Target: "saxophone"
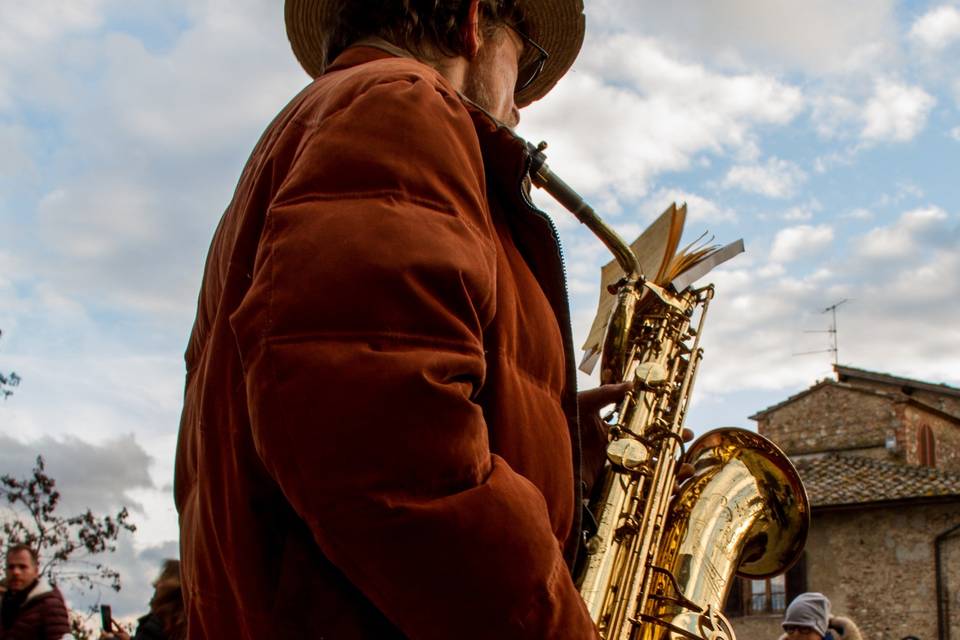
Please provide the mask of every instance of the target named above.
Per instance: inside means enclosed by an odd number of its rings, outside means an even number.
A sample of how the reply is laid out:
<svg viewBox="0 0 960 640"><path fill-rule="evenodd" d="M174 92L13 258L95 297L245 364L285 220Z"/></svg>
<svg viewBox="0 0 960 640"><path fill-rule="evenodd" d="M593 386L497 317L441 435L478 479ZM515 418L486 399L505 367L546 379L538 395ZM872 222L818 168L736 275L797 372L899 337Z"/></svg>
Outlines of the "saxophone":
<svg viewBox="0 0 960 640"><path fill-rule="evenodd" d="M605 475L590 504L597 528L587 541L586 565L578 579L580 592L603 640L735 640L734 632L722 609L735 574L752 579L771 577L788 569L801 554L809 526L809 504L801 480L787 457L767 439L744 429L726 428L710 431L686 448L682 435L685 415L702 355L699 342L708 306L714 294L713 286L677 290L645 280L633 250L567 185L546 167L543 144L529 145L531 182L549 193L591 230L611 250L625 275L611 290L617 297L602 346L601 382L608 383L628 381L634 384L613 414ZM685 462L693 466L693 476L676 491L679 467Z"/></svg>

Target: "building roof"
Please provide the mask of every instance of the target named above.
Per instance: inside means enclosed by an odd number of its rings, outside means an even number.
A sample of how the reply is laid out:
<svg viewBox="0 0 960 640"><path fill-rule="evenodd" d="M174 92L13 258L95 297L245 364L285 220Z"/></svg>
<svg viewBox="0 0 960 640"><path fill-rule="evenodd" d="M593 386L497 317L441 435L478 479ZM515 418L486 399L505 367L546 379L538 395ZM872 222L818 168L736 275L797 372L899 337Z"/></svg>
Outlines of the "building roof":
<svg viewBox="0 0 960 640"><path fill-rule="evenodd" d="M834 368L839 382L845 382L851 379L858 379L889 384L901 388L921 390L952 397L960 397L960 388L953 387L942 383L937 384L875 372L837 364Z"/></svg>
<svg viewBox="0 0 960 640"><path fill-rule="evenodd" d="M874 395L886 395L881 392L871 389L866 389L850 386L852 385L841 384L829 379L825 379L817 382L810 387L790 396L787 398L777 403L759 411L748 417L752 420L758 420L765 415L792 403L799 399L820 389L827 386L837 386Z"/></svg>
<svg viewBox="0 0 960 640"><path fill-rule="evenodd" d="M757 421L769 414L825 387L831 387L886 398L895 402L904 402L939 415L944 418L960 423L960 416L949 413L904 393L904 387L934 391L943 395L956 395L960 398L960 390L946 385L926 383L840 366L835 366L840 382L829 379L820 380L810 387L790 396L784 400L759 411L748 418ZM888 391L849 383L850 378L867 379L886 382L899 387ZM857 372L859 375L853 375L848 372Z"/></svg>
<svg viewBox="0 0 960 640"><path fill-rule="evenodd" d="M960 496L960 473L953 473L922 466L917 466L845 454L832 453L821 456L800 458L794 461L808 493L812 507L860 504L937 497Z"/></svg>

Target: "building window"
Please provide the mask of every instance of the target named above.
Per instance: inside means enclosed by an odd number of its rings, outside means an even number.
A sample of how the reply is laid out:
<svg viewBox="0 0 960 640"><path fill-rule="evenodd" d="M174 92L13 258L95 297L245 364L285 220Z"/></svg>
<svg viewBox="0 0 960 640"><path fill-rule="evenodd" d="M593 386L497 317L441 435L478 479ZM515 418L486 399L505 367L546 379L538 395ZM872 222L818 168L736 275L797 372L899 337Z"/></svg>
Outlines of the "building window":
<svg viewBox="0 0 960 640"><path fill-rule="evenodd" d="M748 615L767 613L783 612L786 607L786 586L784 574L771 578L745 581L750 593L746 599L748 606Z"/></svg>
<svg viewBox="0 0 960 640"><path fill-rule="evenodd" d="M919 427L918 434L918 460L919 464L931 467L936 467L936 444L933 432L929 425L924 424Z"/></svg>
<svg viewBox="0 0 960 640"><path fill-rule="evenodd" d="M788 604L798 595L808 590L806 575L806 554L804 553L786 574L767 579L754 580L737 577L731 587L724 611L730 618L760 614L782 613Z"/></svg>

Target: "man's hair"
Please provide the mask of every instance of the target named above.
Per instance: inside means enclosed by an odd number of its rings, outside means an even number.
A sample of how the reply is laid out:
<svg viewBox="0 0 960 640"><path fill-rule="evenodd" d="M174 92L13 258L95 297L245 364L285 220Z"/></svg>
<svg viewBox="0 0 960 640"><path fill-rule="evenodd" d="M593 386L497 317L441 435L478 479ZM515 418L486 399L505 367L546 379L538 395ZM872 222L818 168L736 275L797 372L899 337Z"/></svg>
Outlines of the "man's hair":
<svg viewBox="0 0 960 640"><path fill-rule="evenodd" d="M439 53L446 56L456 56L466 53L460 30L467 17L470 0L346 0L343 4L329 34L326 58L329 63L352 43L367 37L378 36L421 57ZM517 24L522 20L518 0L480 0L481 25L488 34L492 28L504 23Z"/></svg>
<svg viewBox="0 0 960 640"><path fill-rule="evenodd" d="M150 603L150 611L158 618L162 625L167 638L171 640L181 640L186 638L186 622L183 598L181 589L180 564L178 560L169 559L164 561L160 574L154 584L155 591Z"/></svg>
<svg viewBox="0 0 960 640"><path fill-rule="evenodd" d="M23 552L28 553L33 562L34 566L39 566L39 557L37 551L29 545L21 543L8 547L5 557L8 559L12 555Z"/></svg>

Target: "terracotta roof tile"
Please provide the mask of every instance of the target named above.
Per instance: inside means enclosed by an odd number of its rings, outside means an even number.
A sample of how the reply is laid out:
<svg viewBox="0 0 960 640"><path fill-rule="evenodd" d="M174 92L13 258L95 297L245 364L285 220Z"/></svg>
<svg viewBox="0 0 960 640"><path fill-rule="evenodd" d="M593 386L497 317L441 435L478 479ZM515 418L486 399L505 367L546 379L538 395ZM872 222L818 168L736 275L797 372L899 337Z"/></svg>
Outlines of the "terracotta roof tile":
<svg viewBox="0 0 960 640"><path fill-rule="evenodd" d="M953 473L920 466L916 466L850 455L833 453L825 455L794 460L806 488L812 506L854 504L939 496L960 496L960 473Z"/></svg>

